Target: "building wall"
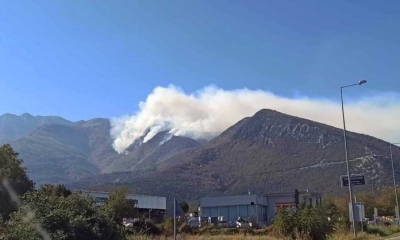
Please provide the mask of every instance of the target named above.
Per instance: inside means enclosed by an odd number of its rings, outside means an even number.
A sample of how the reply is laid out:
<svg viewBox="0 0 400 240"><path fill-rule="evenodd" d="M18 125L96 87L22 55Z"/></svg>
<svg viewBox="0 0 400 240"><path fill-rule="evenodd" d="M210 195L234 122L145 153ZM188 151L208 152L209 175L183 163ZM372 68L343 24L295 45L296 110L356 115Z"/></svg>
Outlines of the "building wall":
<svg viewBox="0 0 400 240"><path fill-rule="evenodd" d="M135 195L127 195L127 198L130 199L135 199L138 201L137 206L138 208L151 209L161 209L165 210L166 208L166 197L151 196Z"/></svg>
<svg viewBox="0 0 400 240"><path fill-rule="evenodd" d="M241 195L233 196L215 197L211 197L201 198L200 201L200 205L204 207L219 206L223 205L226 206L236 206L241 205L256 204L256 203L260 204L267 205L267 201L265 197L252 194L254 195Z"/></svg>
<svg viewBox="0 0 400 240"><path fill-rule="evenodd" d="M223 220L229 222L236 221L239 217L249 219L256 221L267 221L267 206L257 204L253 205L245 205L227 206L209 207L205 207L201 208L200 217L223 217Z"/></svg>
<svg viewBox="0 0 400 240"><path fill-rule="evenodd" d="M223 216L225 221L234 221L238 219L238 217L247 218L251 218L261 224L263 222L270 224L275 217L279 208L283 206L296 206L295 199L295 192L292 193L272 194L264 196L252 195L226 196L224 197L209 197L200 199L200 217L218 217ZM303 204L310 205L310 199L312 207L318 205L320 201L320 196L317 194L313 194L306 192L301 192L299 195L299 204Z"/></svg>
<svg viewBox="0 0 400 240"><path fill-rule="evenodd" d="M136 208L141 209L156 209L165 210L166 208L166 197L153 196L137 195L131 194L127 194L125 198L133 200L134 203ZM105 192L85 191L80 191L84 194L86 194L94 198L97 204L98 205L102 205L105 203L109 196L109 192Z"/></svg>
<svg viewBox="0 0 400 240"><path fill-rule="evenodd" d="M251 219L255 221L267 221L267 200L265 197L256 195L239 195L237 196L215 197L204 198L200 199L200 217L223 217L225 221L229 222L232 221L236 221L239 217L243 218L247 218Z"/></svg>

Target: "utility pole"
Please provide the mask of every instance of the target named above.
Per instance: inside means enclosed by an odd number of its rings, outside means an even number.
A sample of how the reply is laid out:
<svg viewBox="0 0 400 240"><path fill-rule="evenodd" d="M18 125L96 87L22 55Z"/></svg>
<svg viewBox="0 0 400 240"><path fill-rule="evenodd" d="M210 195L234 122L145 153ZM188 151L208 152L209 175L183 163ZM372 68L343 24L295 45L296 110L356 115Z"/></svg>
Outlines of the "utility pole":
<svg viewBox="0 0 400 240"><path fill-rule="evenodd" d="M174 197L174 206L173 204L174 211L173 215L174 219L174 240L176 240L176 234L177 236L176 231L176 200Z"/></svg>
<svg viewBox="0 0 400 240"><path fill-rule="evenodd" d="M392 144L400 144L398 143L390 143L390 155L392 167L393 183L395 196L396 204L395 211L395 215L397 219L397 225L399 225L399 207L397 191L396 181L395 176L394 165L392 149Z"/></svg>

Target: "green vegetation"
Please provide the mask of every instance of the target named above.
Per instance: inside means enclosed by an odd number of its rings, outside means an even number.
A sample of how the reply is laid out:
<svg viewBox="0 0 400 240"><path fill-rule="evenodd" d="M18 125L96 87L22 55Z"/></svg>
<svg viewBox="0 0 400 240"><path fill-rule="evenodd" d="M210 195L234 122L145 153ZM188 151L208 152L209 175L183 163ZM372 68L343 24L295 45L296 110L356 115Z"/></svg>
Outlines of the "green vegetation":
<svg viewBox="0 0 400 240"><path fill-rule="evenodd" d="M0 193L1 220L0 223L0 239L15 240L25 239L34 240L44 239L63 240L73 240L84 239L103 240L126 239L126 231L122 224L122 217L128 217L133 216L134 211L134 207L133 203L125 199L125 190L117 190L111 194L110 200L102 207L97 207L93 199L79 193L74 193L61 185L56 186L50 185L45 185L37 190L33 190L33 183L26 175L25 169L21 167L22 160L18 158L18 154L8 145L5 145L0 148L0 174L1 178Z"/></svg>
<svg viewBox="0 0 400 240"><path fill-rule="evenodd" d="M5 223L2 239L45 239L50 236L50 239L96 239L100 240L111 239L124 239L124 232L121 226L103 214L95 205L93 199L75 193L71 193L61 186L56 186L51 189L47 186L36 191L29 192L23 196L23 204L18 211L12 214L10 220Z"/></svg>
<svg viewBox="0 0 400 240"><path fill-rule="evenodd" d="M333 213L325 207L319 206L314 208L304 207L297 209L287 208L283 208L279 210L277 215L272 226L277 235L282 237L294 239L308 239L323 240L327 238L328 236L334 232L334 228L336 221L327 219L331 217L337 213Z"/></svg>
<svg viewBox="0 0 400 240"><path fill-rule="evenodd" d="M135 216L135 212L134 203L130 200L125 198L128 193L128 191L124 189L116 189L115 191L111 192L107 201L103 206L102 209L106 216L107 216L112 220L116 222L120 223L124 220L122 219L130 217Z"/></svg>
<svg viewBox="0 0 400 240"><path fill-rule="evenodd" d="M32 181L27 177L26 173L26 169L20 165L24 162L18 158L18 153L13 150L11 146L7 144L0 147L0 213L0 219L7 220L11 212L15 211L17 208L16 203L13 201L9 191L13 191L17 196L21 196L27 192L33 190L34 185Z"/></svg>
<svg viewBox="0 0 400 240"><path fill-rule="evenodd" d="M184 213L186 214L189 210L189 204L186 202L180 202L179 205Z"/></svg>
<svg viewBox="0 0 400 240"><path fill-rule="evenodd" d="M357 202L363 202L365 206L365 212L366 218L373 219L374 208L377 208L379 216L395 217L395 211L394 209L396 205L394 191L393 187L385 187L374 193L366 191L356 193ZM328 197L324 199L326 205L331 205L336 207L338 212L344 213L348 219L348 205L349 199L344 197Z"/></svg>

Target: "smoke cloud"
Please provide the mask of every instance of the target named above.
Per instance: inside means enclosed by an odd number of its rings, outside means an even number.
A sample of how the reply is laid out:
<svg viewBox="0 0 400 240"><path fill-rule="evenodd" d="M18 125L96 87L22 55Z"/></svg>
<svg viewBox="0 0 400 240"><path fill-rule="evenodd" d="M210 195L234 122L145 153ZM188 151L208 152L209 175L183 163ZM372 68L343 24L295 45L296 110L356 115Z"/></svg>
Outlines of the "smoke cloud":
<svg viewBox="0 0 400 240"><path fill-rule="evenodd" d="M137 139L145 134L144 142L149 140L160 131L169 130L171 134L190 137L196 139L209 139L217 135L245 117L251 116L261 109L273 109L288 114L308 119L341 128L342 124L341 106L340 102L324 99L297 98L293 99L278 96L266 91L245 89L231 90L224 90L213 86L209 86L194 93L188 95L178 87L171 85L167 87L156 87L144 102L139 102L139 110L134 115L112 119L111 122L112 126L111 133L114 139L113 146L117 152L121 153ZM400 116L400 98L395 95L384 94L355 101L345 101L346 123L348 130L371 135L389 141L398 141L398 134L400 127L398 120Z"/></svg>

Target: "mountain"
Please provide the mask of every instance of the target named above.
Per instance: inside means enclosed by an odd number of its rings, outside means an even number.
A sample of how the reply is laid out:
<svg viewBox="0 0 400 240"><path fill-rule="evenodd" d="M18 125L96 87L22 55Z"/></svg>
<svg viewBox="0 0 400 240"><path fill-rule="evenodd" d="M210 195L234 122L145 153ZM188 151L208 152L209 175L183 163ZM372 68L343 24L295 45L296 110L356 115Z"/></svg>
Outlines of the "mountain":
<svg viewBox="0 0 400 240"><path fill-rule="evenodd" d="M244 194L248 192L263 193L291 191L295 189L309 189L329 194L347 194L347 188L341 188L339 177L346 174L343 135L343 130L334 127L274 111L265 109L258 112L253 116L240 121L212 140L198 147L173 156L166 162L160 162L155 171L135 171L104 174L91 178L85 178L80 181L68 184L73 188L107 189L122 186L130 188L135 192L145 194L163 195L169 197L178 197L189 200L204 196L238 194ZM388 143L370 136L348 132L348 145L351 173L365 174L367 181L367 186L355 187L355 191L371 189L372 183L376 187L391 184L391 166ZM395 156L400 156L400 148L396 147L392 149ZM400 177L397 166L396 175Z"/></svg>
<svg viewBox="0 0 400 240"><path fill-rule="evenodd" d="M58 124L69 125L73 123L60 117L54 116L33 116L27 113L25 113L19 116L12 114L7 113L0 116L0 144L7 143L18 139L26 135L38 127L47 124Z"/></svg>
<svg viewBox="0 0 400 240"><path fill-rule="evenodd" d="M200 143L189 138L173 136L165 132L159 133L149 141L145 143L137 142L129 147L125 154L117 154L112 146L113 140L110 135L110 123L108 119L97 118L88 121L70 122L58 117L30 117L26 114L19 117L14 117L3 122L4 130L9 126L18 130L17 126L21 126L20 119L30 119L25 121L25 125L33 129L29 132L20 130L15 136L16 140L10 142L13 148L20 153L20 157L24 160L24 166L27 167L29 176L38 186L45 183L58 184L103 173L118 171L136 170L149 171L155 169L157 164L168 161L168 159L191 149L198 147ZM8 114L2 116L16 116Z"/></svg>
<svg viewBox="0 0 400 240"><path fill-rule="evenodd" d="M122 154L116 153L112 147L113 140L110 134L110 120L100 118L84 121L72 122L59 117L34 117L28 114L20 116L5 114L0 117L0 137L11 144L24 160L30 176L38 185L46 183L67 183L71 188L103 189L125 186L140 194L164 195L189 200L204 196L236 194L251 192L260 193L291 191L296 188L317 190L329 194L346 194L347 190L340 187L339 177L346 174L343 135L342 130L334 127L274 111L265 109L258 112L253 116L243 119L210 141L200 142L186 137L170 135L168 131L160 132L147 142L143 142L144 136L138 139ZM372 185L378 187L391 184L391 166L388 143L370 136L349 132L348 139L351 172L365 174L367 179L367 185L363 187L356 186L355 190L370 189ZM400 148L393 147L394 156L400 156ZM400 177L397 165L395 175Z"/></svg>
<svg viewBox="0 0 400 240"><path fill-rule="evenodd" d="M162 163L170 164L168 160L188 151L195 149L201 145L200 142L194 140L186 137L174 136L166 131L162 131L157 134L151 139L145 143L142 143L144 136L139 139L129 147L128 147L123 155L118 156L110 168L109 172L121 171L146 170L154 170L158 168L156 167Z"/></svg>
<svg viewBox="0 0 400 240"><path fill-rule="evenodd" d="M24 159L24 165L28 169L30 178L35 181L38 185L45 183L60 183L86 176L91 176L100 173L99 163L91 156L95 154L97 149L99 149L93 141L98 139L92 137L93 134L99 134L99 127L95 128L95 131L91 131L92 129L85 127L85 123L80 123L69 125L51 124L40 126L28 135L17 140L11 143L12 147L19 153L21 158ZM96 122L98 126L105 124L101 120ZM101 139L102 143L107 139ZM107 154L104 154L104 158L106 159Z"/></svg>

